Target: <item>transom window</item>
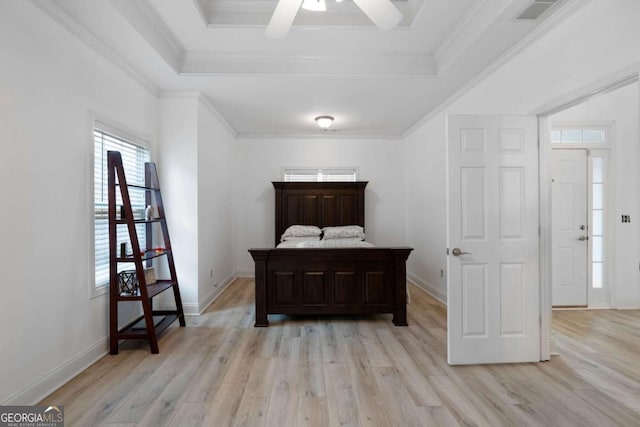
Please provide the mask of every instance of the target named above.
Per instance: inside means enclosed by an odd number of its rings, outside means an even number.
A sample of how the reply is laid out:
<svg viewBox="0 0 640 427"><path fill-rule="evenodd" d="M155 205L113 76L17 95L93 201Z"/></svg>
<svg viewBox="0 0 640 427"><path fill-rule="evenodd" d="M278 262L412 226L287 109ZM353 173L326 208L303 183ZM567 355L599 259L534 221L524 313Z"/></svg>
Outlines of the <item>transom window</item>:
<svg viewBox="0 0 640 427"><path fill-rule="evenodd" d="M606 134L604 130L595 128L591 129L563 128L565 129L552 129L551 136L552 143L588 144L604 144L606 141L605 136Z"/></svg>

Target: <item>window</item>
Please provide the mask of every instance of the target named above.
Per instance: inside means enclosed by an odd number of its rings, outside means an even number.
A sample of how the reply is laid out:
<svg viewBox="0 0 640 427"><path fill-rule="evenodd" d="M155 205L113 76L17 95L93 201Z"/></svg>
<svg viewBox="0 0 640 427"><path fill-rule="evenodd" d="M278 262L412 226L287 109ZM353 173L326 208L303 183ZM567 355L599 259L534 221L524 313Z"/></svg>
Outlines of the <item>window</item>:
<svg viewBox="0 0 640 427"><path fill-rule="evenodd" d="M598 289L604 287L603 279L604 261L604 214L605 186L604 177L605 175L603 157L592 156L592 192L591 221L592 249L591 253L592 273L592 287Z"/></svg>
<svg viewBox="0 0 640 427"><path fill-rule="evenodd" d="M605 130L596 128L590 129L579 129L565 128L563 129L552 129L551 136L552 143L586 144L601 144L605 143Z"/></svg>
<svg viewBox="0 0 640 427"><path fill-rule="evenodd" d="M284 169L283 173L285 182L336 182L341 181L352 182L356 181L357 170L354 168L322 168L311 168L309 169Z"/></svg>
<svg viewBox="0 0 640 427"><path fill-rule="evenodd" d="M108 218L107 151L120 151L128 184L144 185L144 163L149 161L150 157L149 150L120 137L96 124L94 131L94 238L95 260L95 288L107 285L109 281L109 237ZM135 215L143 218L145 206L145 190L130 189L130 196ZM117 231L117 243L128 243L128 247L131 248L126 227L120 226ZM146 247L146 230L143 223L136 227L141 248ZM121 206L122 202L120 192L116 190L116 204Z"/></svg>

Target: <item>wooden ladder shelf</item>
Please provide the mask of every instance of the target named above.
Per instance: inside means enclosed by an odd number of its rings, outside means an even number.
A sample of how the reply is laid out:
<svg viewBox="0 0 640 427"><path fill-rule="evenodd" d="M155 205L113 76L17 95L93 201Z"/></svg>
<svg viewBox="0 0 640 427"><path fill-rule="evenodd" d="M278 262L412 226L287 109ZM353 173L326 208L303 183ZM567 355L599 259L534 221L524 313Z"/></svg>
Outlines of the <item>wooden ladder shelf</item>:
<svg viewBox="0 0 640 427"><path fill-rule="evenodd" d="M108 208L109 230L110 272L110 350L111 355L118 354L119 340L130 339L145 339L149 341L151 353L159 353L157 335L178 319L181 327L185 327L185 320L161 193L155 164L150 162L145 163L145 185L127 185L121 154L117 151L108 151ZM143 314L122 328L118 328L118 302L141 301ZM145 274L145 266L150 267L162 257L166 258L170 278L148 283ZM144 207L134 212L131 202L130 191L144 191L145 207L155 202L157 218L145 218ZM176 310L153 310L153 297L172 288L175 300ZM123 289L121 273L125 264L133 264L136 268L127 268L135 286L128 285L128 289ZM158 224L162 233L163 247L153 249L152 229L154 224ZM146 232L146 247L144 251L140 248L136 224L144 224ZM118 227L127 227L128 241L118 242ZM132 253L120 253L120 247L123 242L129 245ZM118 209L116 199L119 189L123 206Z"/></svg>

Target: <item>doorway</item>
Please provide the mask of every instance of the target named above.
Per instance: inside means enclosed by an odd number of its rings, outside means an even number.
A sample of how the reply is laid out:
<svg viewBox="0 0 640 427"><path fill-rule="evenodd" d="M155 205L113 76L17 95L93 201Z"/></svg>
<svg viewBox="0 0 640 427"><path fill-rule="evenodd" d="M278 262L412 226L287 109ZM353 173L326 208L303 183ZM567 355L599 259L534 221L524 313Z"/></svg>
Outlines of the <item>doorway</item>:
<svg viewBox="0 0 640 427"><path fill-rule="evenodd" d="M614 123L583 123L561 124L551 122L550 138L551 216L550 222L551 236L551 299L553 308L609 308L612 285L612 263L614 250L613 231L616 225L611 214L616 207L610 182L616 180L616 170L608 166L614 140Z"/></svg>
<svg viewBox="0 0 640 427"><path fill-rule="evenodd" d="M639 214L637 184L640 176L637 172L637 165L640 161L639 96L638 74L634 74L614 81L610 84L539 115L540 134L541 208L541 275L543 285L541 289L542 313L541 359L545 360L551 353L555 353L551 330L553 292L552 270L557 253L552 250L552 155L555 150L586 150L587 156L587 255L587 309L604 308L637 308L640 303L635 277L638 273L640 250L638 239L640 232L636 218Z"/></svg>

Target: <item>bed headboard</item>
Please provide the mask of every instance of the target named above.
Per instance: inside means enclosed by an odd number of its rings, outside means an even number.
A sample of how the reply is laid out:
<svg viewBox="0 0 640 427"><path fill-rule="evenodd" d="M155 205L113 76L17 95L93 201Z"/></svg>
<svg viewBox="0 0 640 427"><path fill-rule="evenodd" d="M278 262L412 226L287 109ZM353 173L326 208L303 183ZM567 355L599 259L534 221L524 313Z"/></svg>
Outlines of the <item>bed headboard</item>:
<svg viewBox="0 0 640 427"><path fill-rule="evenodd" d="M364 181L356 182L272 182L275 189L275 241L276 247L280 242L281 236L290 225L316 225L320 227L347 225L359 225L364 227L365 219L365 204L364 191L368 182Z"/></svg>

